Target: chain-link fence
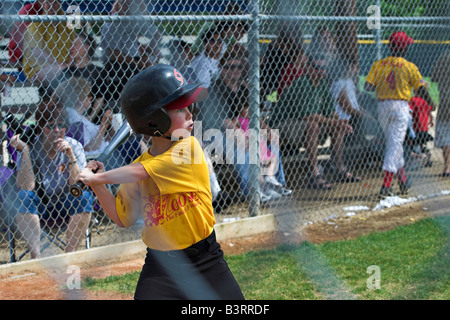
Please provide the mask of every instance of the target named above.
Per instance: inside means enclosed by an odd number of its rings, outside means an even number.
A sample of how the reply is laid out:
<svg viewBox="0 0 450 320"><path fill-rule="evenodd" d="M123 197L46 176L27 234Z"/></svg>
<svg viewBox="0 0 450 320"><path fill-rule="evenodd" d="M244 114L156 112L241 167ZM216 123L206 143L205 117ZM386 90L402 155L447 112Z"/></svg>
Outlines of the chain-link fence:
<svg viewBox="0 0 450 320"><path fill-rule="evenodd" d="M211 188L217 223L266 214L274 214L281 229L286 231L335 216L355 214L355 210L369 210L448 192L450 169L450 103L449 99L450 31L450 3L444 0L364 1L351 0L309 1L222 1L214 0L192 1L63 0L14 1L4 0L0 2L2 114L2 200L0 246L2 263L94 246L100 246L139 238L144 224L142 219L129 230L119 230L105 215L94 194L87 189L79 199L69 196L68 188L89 159L101 154L124 121L118 102L122 88L129 78L149 66L160 63L174 65L189 82L202 82L209 90L209 98L197 106L193 133L202 144L210 165ZM150 138L134 135L105 162L106 169L126 165L152 145Z"/></svg>

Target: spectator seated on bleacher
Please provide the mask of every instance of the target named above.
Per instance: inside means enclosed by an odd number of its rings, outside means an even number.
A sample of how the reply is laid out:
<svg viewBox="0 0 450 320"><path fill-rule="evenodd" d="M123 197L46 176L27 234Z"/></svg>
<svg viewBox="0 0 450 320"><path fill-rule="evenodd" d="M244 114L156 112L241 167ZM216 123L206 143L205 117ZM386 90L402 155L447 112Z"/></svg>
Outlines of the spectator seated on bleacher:
<svg viewBox="0 0 450 320"><path fill-rule="evenodd" d="M52 96L64 109L64 115L69 127L68 135L75 137L83 145L86 155L90 157L97 156L102 153L110 141L115 132L111 125L113 118L112 110L106 110L102 117L101 123L97 125L87 119L84 115L90 105L91 95L91 88L88 82L84 78L78 77L71 77L63 82L57 87ZM127 142L115 150L115 154L105 162L105 167L109 169L131 163L141 152L140 137L133 135Z"/></svg>
<svg viewBox="0 0 450 320"><path fill-rule="evenodd" d="M308 56L312 56L321 55L323 58L324 66L327 70L329 79L334 80L334 76L331 71L331 68L335 58L336 52L336 45L333 33L331 31L326 25L319 25L315 30L313 34L309 45L306 52Z"/></svg>
<svg viewBox="0 0 450 320"><path fill-rule="evenodd" d="M198 120L202 121L202 126L203 130L213 129L224 130L227 128L226 121L232 118L236 113L234 102L239 100L241 94L247 90L245 79L242 76L244 68L243 62L244 52L236 52L232 50L227 50L219 63L218 67L220 71L218 78L212 83L208 91L211 93L199 109Z"/></svg>
<svg viewBox="0 0 450 320"><path fill-rule="evenodd" d="M191 48L191 44L183 40L179 39L174 39L176 40L171 41L168 47L171 53L170 58L170 65L173 65L176 69L180 71L180 72L188 82L192 83L196 83L197 81L194 71L191 66L191 63L194 57L194 55Z"/></svg>
<svg viewBox="0 0 450 320"><path fill-rule="evenodd" d="M269 96L271 96L276 93L280 85L281 72L289 65L297 60L299 55L303 50L303 39L301 29L297 27L289 22L285 22L280 25L279 29L279 33L275 39L268 45L261 57L260 69L261 79L261 99L265 100Z"/></svg>
<svg viewBox="0 0 450 320"><path fill-rule="evenodd" d="M248 23L241 21L220 21L214 22L206 21L199 32L197 37L192 44L191 48L194 55L197 56L205 51L205 44L203 40L204 34L210 30L217 28L220 31L222 39L224 40L220 57L221 58L229 46L241 40L248 30ZM225 15L235 15L244 14L240 4L236 2L230 2L226 7L223 13Z"/></svg>
<svg viewBox="0 0 450 320"><path fill-rule="evenodd" d="M280 167L281 161L278 142L279 140L277 132L270 129L263 119L260 119L260 129L262 130L259 136L259 147L260 145L259 156L260 164L261 168L259 180L260 184L260 194L262 202L279 198L286 195L290 195L293 191L284 188L283 184L278 181L276 174ZM249 177L250 173L249 165L250 161L250 145L249 125L250 121L249 116L249 97L248 90L245 90L235 103L237 114L229 122L229 128L234 129L237 134L237 151L240 155L245 154L245 163L242 164L246 171L240 170L241 176ZM246 185L243 188L248 189Z"/></svg>
<svg viewBox="0 0 450 320"><path fill-rule="evenodd" d="M72 45L70 49L70 56L66 68L62 69L57 77L52 83L52 90L56 89L60 83L72 77L82 77L90 84L91 88L90 96L92 97L91 104L86 113L86 117L91 121L97 125L101 123L102 116L105 111L105 100L110 99L111 94L108 91L108 79L104 68L93 63L92 58L96 49L96 44L94 38L90 35L84 32L79 32L72 41Z"/></svg>
<svg viewBox="0 0 450 320"><path fill-rule="evenodd" d="M306 69L306 74L295 81L285 91L275 105L271 118L271 128L280 128L280 144L284 144L286 149L291 148L299 149L303 146L306 150L308 180L307 187L313 189L330 189L334 186L324 179L319 170L318 163L318 149L322 134L331 137L332 158L334 162L336 181L359 181L359 177L354 176L345 166L343 160L343 146L344 136L353 133L353 129L346 120L342 120L336 115L333 98L331 97L330 90L326 76L325 60L319 56L308 58L308 65Z"/></svg>
<svg viewBox="0 0 450 320"><path fill-rule="evenodd" d="M226 163L233 163L234 171L236 174L236 179L244 196L249 196L249 164L250 157L248 150L239 151L234 141L227 141L226 129L236 129L232 121L239 113L240 107L237 103L246 97L248 90L245 79L241 76L244 72L245 52L236 52L233 48L229 48L220 61L220 72L219 76L208 89L209 93L208 98L203 102L199 108L198 120L202 121L202 128L204 133L212 129L222 133L222 141L217 142L223 144L225 150L231 147L235 148L233 153L234 159L226 159ZM285 182L283 169L280 161L276 176L277 182L284 188ZM261 198L264 202L276 197L274 191L270 197L260 191ZM209 146L206 146L207 151L212 151ZM276 153L276 150L271 150L272 153ZM220 137L212 137L216 139ZM210 146L214 146L213 142Z"/></svg>
<svg viewBox="0 0 450 320"><path fill-rule="evenodd" d="M279 98L286 88L288 88L292 83L294 81L305 74L305 67L307 64L307 57L304 51L303 46L297 46L292 50L295 50L294 57L292 58L292 62L288 63L285 67L283 67L280 73L277 90L277 97Z"/></svg>
<svg viewBox="0 0 450 320"><path fill-rule="evenodd" d="M221 58L224 54L222 51L223 45L223 40L222 35L220 29L214 28L209 30L203 34L202 38L204 45L204 51L198 55L191 61L191 66L194 72L196 78L207 88L216 80L218 76L220 71L219 66L219 62Z"/></svg>
<svg viewBox="0 0 450 320"><path fill-rule="evenodd" d="M56 107L50 99L47 103L41 104L35 114L37 124L36 128L38 136L32 146L21 140L19 135L12 136L11 145L21 153L18 160L16 184L18 189L17 202L14 207L17 211L15 221L18 232L29 248L32 258L38 258L40 254L40 239L41 221L46 221L50 219L68 218L66 233L67 243L65 251L69 252L77 250L88 226L93 210L93 197L89 191L84 191L82 197L76 198L69 194L69 186L74 183L80 171L86 164L86 158L81 144L75 140L65 136L66 129L64 119L61 114L61 108Z"/></svg>
<svg viewBox="0 0 450 320"><path fill-rule="evenodd" d="M97 125L87 119L84 115L87 110L90 106L90 99L91 87L89 83L86 79L79 77L72 77L63 81L62 81L53 93L53 97L64 109L65 116L67 121L70 126L77 124L82 125L78 130L82 130L83 134L80 141L83 145L87 156L101 154L107 145L108 133L107 129L109 128L112 122L112 111L110 110L105 111L100 125Z"/></svg>
<svg viewBox="0 0 450 320"><path fill-rule="evenodd" d="M56 89L61 82L72 77L81 77L88 81L91 87L91 91L90 95L92 98L91 105L85 114L88 119L96 124L100 124L103 114L105 111L105 100L109 99L111 95L108 91L108 79L104 68L97 65L92 62L92 58L95 52L97 46L93 37L84 32L80 32L74 37L70 51L70 56L67 68L61 70L61 71L57 78L51 84L52 90Z"/></svg>
<svg viewBox="0 0 450 320"><path fill-rule="evenodd" d="M357 61L351 61L343 57L337 57L332 68L334 73L333 80L331 84L331 94L335 102L335 109L337 114L340 119L348 121L353 129L353 135L346 135L344 139L345 143L345 147L360 146L364 151L368 146L368 142L365 137L365 128L368 126L369 122L378 122L375 118L359 104L358 97L359 91L355 83L358 79L358 66ZM363 154L359 154L357 155L351 155L350 160L355 159L359 156L363 156Z"/></svg>

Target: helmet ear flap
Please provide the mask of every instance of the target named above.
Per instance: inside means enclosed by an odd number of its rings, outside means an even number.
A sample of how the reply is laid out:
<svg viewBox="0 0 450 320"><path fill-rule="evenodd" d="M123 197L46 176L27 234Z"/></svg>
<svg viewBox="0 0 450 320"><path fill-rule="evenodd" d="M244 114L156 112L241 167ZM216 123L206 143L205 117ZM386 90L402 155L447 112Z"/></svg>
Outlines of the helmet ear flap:
<svg viewBox="0 0 450 320"><path fill-rule="evenodd" d="M143 132L144 131L148 132L148 135L155 136L161 136L165 134L170 128L171 124L171 121L167 111L163 108L160 109L152 113L148 118L148 126L147 128L143 128Z"/></svg>

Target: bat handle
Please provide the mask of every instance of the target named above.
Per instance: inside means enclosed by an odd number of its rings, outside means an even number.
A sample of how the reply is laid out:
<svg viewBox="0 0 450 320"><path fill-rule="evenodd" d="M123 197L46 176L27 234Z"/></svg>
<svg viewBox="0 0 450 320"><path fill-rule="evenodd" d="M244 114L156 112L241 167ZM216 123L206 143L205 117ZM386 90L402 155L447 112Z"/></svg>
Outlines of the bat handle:
<svg viewBox="0 0 450 320"><path fill-rule="evenodd" d="M70 187L70 194L75 197L77 198L81 196L83 191L84 186L85 186L83 182L79 181L75 184L72 184Z"/></svg>
<svg viewBox="0 0 450 320"><path fill-rule="evenodd" d="M83 182L79 181L76 183L71 185L69 190L71 195L77 198L81 196L85 185ZM98 170L96 170L92 172L94 173Z"/></svg>

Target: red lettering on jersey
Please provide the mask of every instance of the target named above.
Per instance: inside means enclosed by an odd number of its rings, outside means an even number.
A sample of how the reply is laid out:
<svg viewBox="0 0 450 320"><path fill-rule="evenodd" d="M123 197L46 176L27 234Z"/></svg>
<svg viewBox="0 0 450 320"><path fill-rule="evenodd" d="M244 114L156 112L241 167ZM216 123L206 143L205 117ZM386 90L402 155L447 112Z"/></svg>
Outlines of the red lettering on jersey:
<svg viewBox="0 0 450 320"><path fill-rule="evenodd" d="M148 195L148 197L144 197L144 222L146 227L158 226L162 225L166 222L176 218L184 214L189 210L201 204L200 200L194 192L187 193L182 193L176 196L172 195Z"/></svg>
<svg viewBox="0 0 450 320"><path fill-rule="evenodd" d="M395 71L391 71L386 78L386 82L388 83L389 87L391 90L395 90L396 86Z"/></svg>

